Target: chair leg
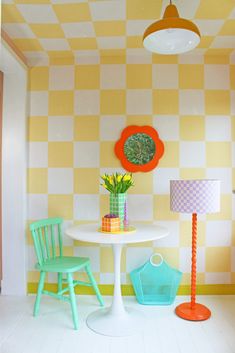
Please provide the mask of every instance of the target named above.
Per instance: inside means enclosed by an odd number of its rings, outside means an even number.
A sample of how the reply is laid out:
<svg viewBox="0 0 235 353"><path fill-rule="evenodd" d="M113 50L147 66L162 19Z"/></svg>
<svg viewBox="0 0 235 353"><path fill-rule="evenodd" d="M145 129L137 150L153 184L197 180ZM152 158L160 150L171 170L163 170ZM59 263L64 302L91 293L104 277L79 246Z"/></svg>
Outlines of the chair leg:
<svg viewBox="0 0 235 353"><path fill-rule="evenodd" d="M71 273L69 273L67 274L68 280L68 284L70 296L70 299L72 314L74 326L74 329L77 330L78 328L78 316L76 302L76 298L74 290L73 282L73 278Z"/></svg>
<svg viewBox="0 0 235 353"><path fill-rule="evenodd" d="M41 271L40 274L40 279L38 284L38 288L37 295L34 306L34 310L33 315L36 316L38 315L40 304L41 296L44 285L44 283L46 272Z"/></svg>
<svg viewBox="0 0 235 353"><path fill-rule="evenodd" d="M58 273L58 291L59 293L62 289L62 278L63 274L62 273Z"/></svg>
<svg viewBox="0 0 235 353"><path fill-rule="evenodd" d="M90 265L86 265L88 266L85 266L85 269L89 278L90 281L94 289L98 300L101 306L104 306L104 302L98 287L96 283L95 279L90 268Z"/></svg>

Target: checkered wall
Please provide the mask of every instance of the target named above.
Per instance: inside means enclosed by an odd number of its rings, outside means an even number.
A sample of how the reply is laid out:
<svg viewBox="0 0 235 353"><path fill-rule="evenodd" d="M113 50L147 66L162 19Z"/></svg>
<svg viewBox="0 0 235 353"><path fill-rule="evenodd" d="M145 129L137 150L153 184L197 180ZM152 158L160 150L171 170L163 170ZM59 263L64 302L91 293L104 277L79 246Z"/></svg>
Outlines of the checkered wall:
<svg viewBox="0 0 235 353"><path fill-rule="evenodd" d="M30 69L29 84L30 109L28 138L29 154L28 183L28 221L55 216L63 216L65 228L74 223L101 221L101 217L108 212L108 193L99 186L101 174L122 171L119 160L115 157L113 147L123 128L131 124L155 126L165 144L165 153L157 169L151 172L134 174L135 186L128 191L128 214L132 221L154 222L168 227L171 235L159 241L131 245L124 249L122 261L122 283L129 283L129 271L146 261L153 251L159 251L169 263L184 272L183 283L189 283L191 255L191 220L189 215L170 212L169 201L169 180L180 178L219 178L222 182L221 213L199 216L198 231L198 282L204 284L235 283L235 213L232 209L232 188L235 188L235 63L226 56L209 57L184 55L177 57L154 57L146 55L142 56L91 57L78 59L72 66L66 60L58 65L37 66ZM106 284L113 283L112 251L109 246L75 242L65 236L65 254L90 256L93 270L99 283ZM34 258L32 242L29 233L27 239L29 253L28 282L38 281L38 273L34 271ZM46 281L51 282L56 280L51 274Z"/></svg>

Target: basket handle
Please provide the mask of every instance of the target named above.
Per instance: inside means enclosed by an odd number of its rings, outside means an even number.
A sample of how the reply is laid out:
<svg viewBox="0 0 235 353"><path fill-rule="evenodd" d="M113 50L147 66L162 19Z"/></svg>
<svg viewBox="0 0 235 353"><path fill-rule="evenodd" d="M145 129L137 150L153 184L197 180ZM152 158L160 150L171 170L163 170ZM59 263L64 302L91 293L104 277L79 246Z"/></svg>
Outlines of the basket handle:
<svg viewBox="0 0 235 353"><path fill-rule="evenodd" d="M162 265L163 261L163 258L161 254L159 253L156 253L152 254L149 260L152 266L158 267ZM153 262L153 258L157 256L160 257L161 261L158 263L157 264Z"/></svg>

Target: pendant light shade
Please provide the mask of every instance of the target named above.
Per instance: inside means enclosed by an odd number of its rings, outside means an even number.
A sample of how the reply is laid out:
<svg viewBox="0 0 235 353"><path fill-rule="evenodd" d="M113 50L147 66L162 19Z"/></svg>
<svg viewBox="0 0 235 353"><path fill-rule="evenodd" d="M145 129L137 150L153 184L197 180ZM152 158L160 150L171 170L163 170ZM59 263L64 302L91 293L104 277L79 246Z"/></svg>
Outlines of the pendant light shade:
<svg viewBox="0 0 235 353"><path fill-rule="evenodd" d="M143 44L146 49L152 52L160 54L178 54L183 53L189 51L193 49L199 44L200 40L200 34L199 30L193 22L179 17L179 14L176 6L170 3L166 8L164 14L163 19L153 23L145 31L143 38Z"/></svg>

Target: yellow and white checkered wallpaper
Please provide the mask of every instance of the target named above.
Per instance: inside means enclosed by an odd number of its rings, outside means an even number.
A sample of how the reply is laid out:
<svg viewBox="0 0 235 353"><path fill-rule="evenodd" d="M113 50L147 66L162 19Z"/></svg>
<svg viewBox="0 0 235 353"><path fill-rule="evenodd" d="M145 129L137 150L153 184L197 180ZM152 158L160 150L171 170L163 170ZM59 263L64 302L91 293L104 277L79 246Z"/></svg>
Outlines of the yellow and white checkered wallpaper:
<svg viewBox="0 0 235 353"><path fill-rule="evenodd" d="M144 51L142 44L142 36L146 28L155 21L161 18L164 11L170 0L48 0L2 0L2 20L4 29L18 47L30 61L39 56L47 61L48 57L52 61L59 57L65 57L69 60L82 55L109 55L114 52L119 55L139 54ZM181 16L194 21L199 28L202 36L201 42L194 52L209 55L221 53L228 55L235 51L234 38L235 14L235 5L234 0L175 0L174 3L177 7Z"/></svg>
<svg viewBox="0 0 235 353"><path fill-rule="evenodd" d="M207 215L199 217L198 242L198 282L204 284L235 283L235 210L232 210L232 188L235 188L235 62L229 62L229 57L218 56L210 57L185 55L178 57L157 57L150 62L148 57L119 57L91 57L85 61L81 60L71 66L66 60L57 65L31 67L29 78L30 104L29 130L28 209L28 221L54 216L63 216L66 227L73 222L97 222L101 220L102 215L108 212L108 194L99 186L101 174L121 170L119 160L115 157L113 149L115 143L124 127L131 124L155 126L165 144L165 153L157 169L151 172L134 174L135 186L128 193L129 218L134 221L155 222L170 228L170 236L156 242L129 246L124 249L122 261L122 283L129 283L128 273L134 268L146 261L153 251L160 251L168 262L184 272L183 283L189 283L191 254L191 216L169 212L169 180L176 178L218 178L222 181L221 212L217 214ZM75 242L65 238L66 254L89 256L98 282L102 284L114 283L111 247ZM37 281L37 274L34 270L34 259L32 242L28 234L29 263L28 282ZM52 283L56 279L50 276L47 281Z"/></svg>

